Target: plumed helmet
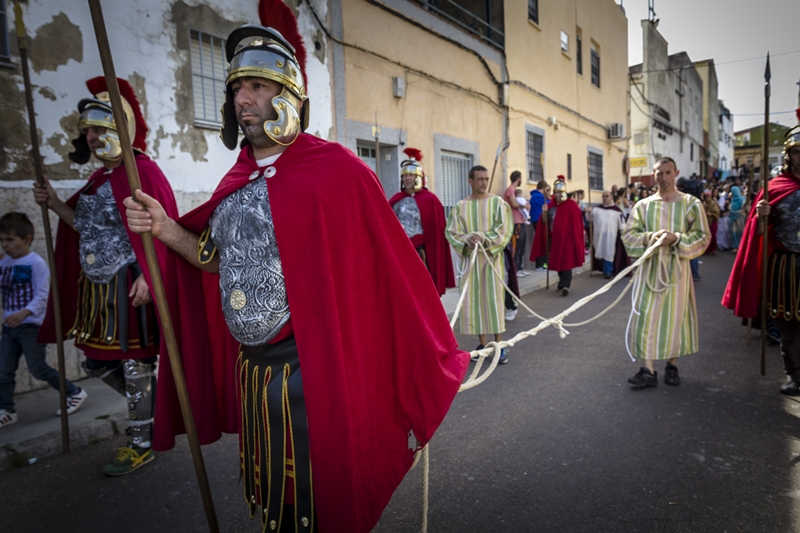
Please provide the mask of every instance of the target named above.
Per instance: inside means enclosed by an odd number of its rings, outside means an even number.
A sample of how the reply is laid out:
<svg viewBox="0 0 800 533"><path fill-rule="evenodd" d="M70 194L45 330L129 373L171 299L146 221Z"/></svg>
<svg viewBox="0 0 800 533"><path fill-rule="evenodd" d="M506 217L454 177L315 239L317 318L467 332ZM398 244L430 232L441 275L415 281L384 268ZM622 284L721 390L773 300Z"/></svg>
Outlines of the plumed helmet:
<svg viewBox="0 0 800 533"><path fill-rule="evenodd" d="M554 183L553 188L554 193L558 192L562 193L566 196L567 190L566 183L565 179L563 175L559 175Z"/></svg>
<svg viewBox="0 0 800 533"><path fill-rule="evenodd" d="M305 75L306 51L302 41L295 16L289 7L282 0L259 0L259 14L261 25L245 25L235 29L229 36L226 43L226 55L229 65L226 81L226 98L221 111L223 125L221 131L222 141L231 151L237 147L239 130L231 85L236 79L244 77L258 77L272 80L284 86L282 92L271 100L278 117L274 120L268 120L263 124L266 135L275 142L282 145L289 145L308 127L309 107L307 100L307 81Z"/></svg>
<svg viewBox="0 0 800 533"><path fill-rule="evenodd" d="M79 164L87 163L92 153L86 139L86 130L90 127L103 127L107 131L98 137L104 145L95 151L95 155L102 160L114 162L122 160L122 150L119 137L117 124L113 112L107 88L105 77L96 77L87 81L86 85L93 97L80 100L78 105L79 117L78 123L79 137L71 142L75 147L75 151L69 154L70 159ZM140 105L130 84L125 80L117 78L117 83L119 87L124 113L124 120L134 149L144 153L146 147L146 137L148 129L141 112Z"/></svg>
<svg viewBox="0 0 800 533"><path fill-rule="evenodd" d="M800 147L800 123L786 132L783 148L783 166L782 171L787 174L790 170L790 166L789 153L792 148ZM798 110L798 115L800 115L800 110Z"/></svg>
<svg viewBox="0 0 800 533"><path fill-rule="evenodd" d="M411 174L415 176L415 183L414 190L417 192L426 186L426 177L421 164L422 157L422 152L418 149L408 147L403 152L410 158L401 162L401 177L407 174ZM402 180L401 182L401 190L403 187Z"/></svg>

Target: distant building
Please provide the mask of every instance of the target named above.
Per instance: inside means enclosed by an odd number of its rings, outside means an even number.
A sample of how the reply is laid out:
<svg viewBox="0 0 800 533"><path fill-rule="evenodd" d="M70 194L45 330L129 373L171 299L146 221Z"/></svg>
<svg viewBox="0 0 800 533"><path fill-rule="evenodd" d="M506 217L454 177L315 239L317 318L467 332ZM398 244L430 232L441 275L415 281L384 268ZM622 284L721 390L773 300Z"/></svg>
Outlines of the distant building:
<svg viewBox="0 0 800 533"><path fill-rule="evenodd" d="M719 159L719 163L718 167L723 177L735 166L734 151L735 144L733 116L728 108L724 106L723 102L719 100L719 142L718 147Z"/></svg>
<svg viewBox="0 0 800 533"><path fill-rule="evenodd" d="M734 160L737 167L745 166L756 174L760 172L762 157L763 135L764 126L760 125L755 127L735 132ZM769 123L769 144L768 157L770 169L781 164L784 136L789 128L777 123Z"/></svg>
<svg viewBox="0 0 800 533"><path fill-rule="evenodd" d="M635 180L651 174L653 165L660 156L673 157L683 177L704 172L706 142L703 124L703 80L686 52L669 55L667 42L656 29L656 22L643 19L643 63L630 67L631 129L630 149L631 167L631 178Z"/></svg>
<svg viewBox="0 0 800 533"><path fill-rule="evenodd" d="M719 120L720 112L718 94L718 81L713 58L693 63L703 82L702 100L703 116L703 150L701 154L701 176L712 176L719 166L719 149L720 137Z"/></svg>

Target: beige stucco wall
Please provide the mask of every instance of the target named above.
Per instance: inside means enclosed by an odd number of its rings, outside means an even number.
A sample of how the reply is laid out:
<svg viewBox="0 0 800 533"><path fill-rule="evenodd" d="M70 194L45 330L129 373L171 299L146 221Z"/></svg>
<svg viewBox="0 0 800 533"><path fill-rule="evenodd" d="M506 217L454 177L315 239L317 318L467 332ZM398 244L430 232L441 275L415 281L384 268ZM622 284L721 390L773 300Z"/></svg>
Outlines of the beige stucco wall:
<svg viewBox="0 0 800 533"><path fill-rule="evenodd" d="M540 5L539 25L528 21L525 3L507 2L505 15L510 86L510 145L508 153L508 171L521 170L525 176L527 167L526 124L544 130L544 177L549 183L559 174L567 175L567 154L572 154L572 181L568 183L568 189L588 189L587 155L589 146L603 152L603 172L604 188L625 183L623 162L627 149L627 141L623 139L615 141L608 140L607 128L612 122L625 124L626 136L629 132L627 56L627 20L624 13L613 0L571 0ZM601 72L600 89L591 84L591 42L596 44L600 57ZM583 74L577 74L576 35L579 28L582 35ZM569 34L569 54L561 50L561 30ZM555 125L549 121L554 116Z"/></svg>
<svg viewBox="0 0 800 533"><path fill-rule="evenodd" d="M436 190L436 171L434 163L434 134L440 134L479 143L479 152L474 160L490 168L503 137L503 114L499 105L497 88L476 55L450 43L431 32L403 20L391 12L360 0L342 0L344 40L350 45L345 48L346 116L348 120L372 124L377 119L379 126L404 131L406 146L420 149L426 158L423 162L428 179L428 189ZM394 98L392 81L394 77L405 78L405 98ZM490 61L489 66L497 80L501 78L502 66ZM503 180L497 177L495 190Z"/></svg>

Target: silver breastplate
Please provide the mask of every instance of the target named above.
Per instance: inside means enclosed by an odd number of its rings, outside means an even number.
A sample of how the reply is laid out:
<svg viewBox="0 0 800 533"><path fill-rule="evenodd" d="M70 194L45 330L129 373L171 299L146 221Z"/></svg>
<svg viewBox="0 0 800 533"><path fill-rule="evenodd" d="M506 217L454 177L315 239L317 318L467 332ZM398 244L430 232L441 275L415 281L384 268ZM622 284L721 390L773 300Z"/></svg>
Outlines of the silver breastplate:
<svg viewBox="0 0 800 533"><path fill-rule="evenodd" d="M394 204L393 208L400 222L409 238L423 234L423 230L421 222L421 215L415 199L409 196L401 200Z"/></svg>
<svg viewBox="0 0 800 533"><path fill-rule="evenodd" d="M792 193L781 201L775 207L775 235L779 242L789 250L796 253L800 253L800 190Z"/></svg>
<svg viewBox="0 0 800 533"><path fill-rule="evenodd" d="M80 263L86 277L92 282L102 284L109 283L121 268L137 261L112 192L111 183L107 181L96 190L95 194L80 194L74 214L74 226L79 235L79 251Z"/></svg>
<svg viewBox="0 0 800 533"><path fill-rule="evenodd" d="M274 338L290 318L285 282L277 245L265 178L261 177L230 195L217 206L210 220L211 238L218 251L220 260L220 286L223 312L232 335L243 344L253 346L263 344Z"/></svg>

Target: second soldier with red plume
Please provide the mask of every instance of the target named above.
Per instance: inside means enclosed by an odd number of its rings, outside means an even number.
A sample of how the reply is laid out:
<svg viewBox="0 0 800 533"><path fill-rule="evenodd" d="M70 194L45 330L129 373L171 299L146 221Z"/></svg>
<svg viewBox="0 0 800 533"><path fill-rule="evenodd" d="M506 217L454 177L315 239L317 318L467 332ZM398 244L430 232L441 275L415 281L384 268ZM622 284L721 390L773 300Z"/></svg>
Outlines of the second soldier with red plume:
<svg viewBox="0 0 800 533"><path fill-rule="evenodd" d="M104 165L93 173L83 188L66 201L61 200L47 180L45 188L34 187L36 202L45 204L60 217L55 252L55 267L61 292L61 314L66 338L75 338L75 345L87 356L83 367L90 376L100 378L127 399L130 422L130 438L126 447L120 448L113 462L105 466L104 472L112 477L127 474L153 460L152 439L155 392L155 370L160 336L154 307L151 301L150 278L141 237L128 229L123 201L130 193L118 131L122 120L114 116L104 77L87 80L87 87L93 96L79 101L78 137L73 143L77 150L69 155L73 163L86 164L92 155ZM171 187L159 168L145 153L147 127L134 92L125 80L118 80L129 135L132 140L136 163L143 190L160 201L171 215L177 215L177 207ZM56 342L53 302L51 297L40 335L40 342ZM156 249L161 269L165 266L166 247L158 245ZM67 398L68 412L73 412L81 398ZM165 277L165 285L170 286L172 280Z"/></svg>
<svg viewBox="0 0 800 533"><path fill-rule="evenodd" d="M443 206L437 197L427 189L426 177L421 165L422 153L414 148L408 148L403 151L409 158L401 163L401 191L394 195L389 201L406 233L429 271L440 297L449 288L455 287L455 282L449 245L445 237L445 228L446 224Z"/></svg>

